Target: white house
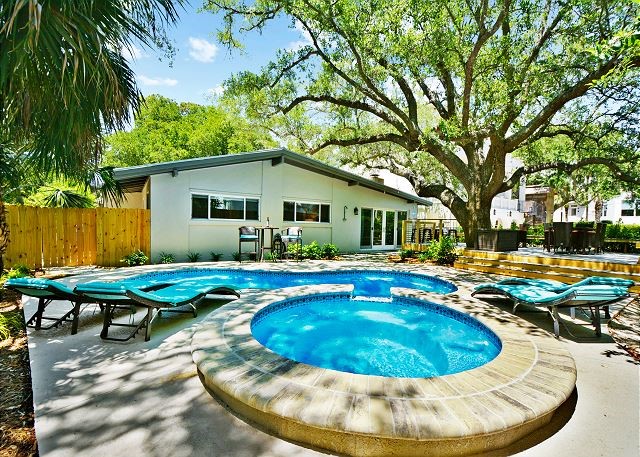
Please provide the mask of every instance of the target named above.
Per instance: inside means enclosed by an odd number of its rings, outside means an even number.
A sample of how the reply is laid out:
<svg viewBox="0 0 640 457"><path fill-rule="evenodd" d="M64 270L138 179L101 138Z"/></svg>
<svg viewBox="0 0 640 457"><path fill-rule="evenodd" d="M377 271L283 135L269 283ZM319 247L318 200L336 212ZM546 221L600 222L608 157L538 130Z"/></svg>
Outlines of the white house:
<svg viewBox="0 0 640 457"><path fill-rule="evenodd" d="M199 252L203 260L208 259L210 252L221 252L228 261L238 249L238 227L246 225L250 226L303 227L303 242L333 243L343 251L365 251L375 249L396 249L401 243L401 221L416 215L418 205L430 205L427 200L284 149L275 149L248 153L201 158L115 169L115 176L127 193L127 200L123 207L151 209L151 257L155 262L161 252L173 253L178 261L186 260L188 252Z"/></svg>
<svg viewBox="0 0 640 457"><path fill-rule="evenodd" d="M611 221L615 223L619 222L625 224L640 224L640 199L635 197L630 193L623 193L602 203L603 206L601 219ZM579 205L575 203L570 203L567 208L560 208L555 211L553 217L553 221L561 221L574 222L582 220L591 221L595 220L595 202L590 202L587 206Z"/></svg>

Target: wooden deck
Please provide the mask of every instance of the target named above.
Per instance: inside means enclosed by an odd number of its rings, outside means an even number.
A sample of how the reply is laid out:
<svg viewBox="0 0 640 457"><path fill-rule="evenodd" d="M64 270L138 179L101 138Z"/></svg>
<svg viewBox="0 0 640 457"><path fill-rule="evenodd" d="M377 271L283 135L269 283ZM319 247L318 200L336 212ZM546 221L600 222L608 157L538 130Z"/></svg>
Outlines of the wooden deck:
<svg viewBox="0 0 640 457"><path fill-rule="evenodd" d="M639 256L635 254L609 253L593 254L562 254L545 251L541 248L521 248L517 251L509 252L494 252L465 249L454 266L461 269L521 277L554 279L569 283L574 283L585 277L594 275L616 277L634 280L636 284L630 291L640 294L640 269Z"/></svg>

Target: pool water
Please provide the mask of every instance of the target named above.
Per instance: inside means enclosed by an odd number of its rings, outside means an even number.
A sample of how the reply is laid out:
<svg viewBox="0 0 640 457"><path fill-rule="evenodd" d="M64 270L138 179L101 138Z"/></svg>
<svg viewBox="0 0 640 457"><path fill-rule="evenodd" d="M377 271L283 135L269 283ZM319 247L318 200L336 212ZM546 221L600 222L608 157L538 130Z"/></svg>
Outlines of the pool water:
<svg viewBox="0 0 640 457"><path fill-rule="evenodd" d="M390 287L401 287L442 294L453 292L457 290L456 286L449 282L429 275L383 270L364 270L304 272L254 271L226 269L200 269L196 268L166 272L157 272L140 275L123 281L129 288L152 283L195 281L199 283L205 282L237 289L275 289L289 287L322 284L354 284L353 296L390 297Z"/></svg>
<svg viewBox="0 0 640 457"><path fill-rule="evenodd" d="M394 297L391 301L354 299L346 295L331 294L296 298L270 305L258 312L252 320L251 329L254 338L268 348L280 355L296 361L324 368L352 373L393 377L434 377L466 371L487 363L496 357L501 349L500 340L490 329L472 317L441 305L405 297Z"/></svg>

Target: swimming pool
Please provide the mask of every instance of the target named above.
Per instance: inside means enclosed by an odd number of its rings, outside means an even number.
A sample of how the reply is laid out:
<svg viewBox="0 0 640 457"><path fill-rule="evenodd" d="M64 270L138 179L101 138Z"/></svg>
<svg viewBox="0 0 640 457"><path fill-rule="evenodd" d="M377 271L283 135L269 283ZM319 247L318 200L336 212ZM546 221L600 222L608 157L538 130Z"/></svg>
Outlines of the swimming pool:
<svg viewBox="0 0 640 457"><path fill-rule="evenodd" d="M494 333L473 317L434 303L410 298L395 297L390 301L353 299L348 295L335 294L293 298L273 304L259 311L252 319L251 332L260 343L280 355L296 361L319 367L351 373L391 377L429 377L447 375L475 368L493 360L501 350L501 343Z"/></svg>
<svg viewBox="0 0 640 457"><path fill-rule="evenodd" d="M156 283L172 283L190 281L207 282L236 289L277 289L287 287L322 284L353 284L353 296L387 297L391 295L390 288L395 287L401 287L442 294L454 292L458 289L454 284L436 277L423 274L386 270L371 270L357 269L342 271L293 272L285 271L255 270L199 268L191 268L171 271L162 271L144 274L120 281L120 284L129 287L135 287Z"/></svg>
<svg viewBox="0 0 640 457"><path fill-rule="evenodd" d="M544 332L524 332L516 317L496 309L488 313L485 304L465 295L451 294L440 295L408 289L394 290L392 299L378 299L379 303L408 300L436 301L462 314L471 314L495 333L502 347L495 359L475 368L443 376L411 377L367 375L336 370L293 360L262 345L252 333L253 319L264 310L288 306L290 300L313 300L315 296L340 296L345 300L351 300L352 285L321 284L264 291L248 290L238 299L212 312L196 329L191 344L192 355L201 380L211 393L239 416L278 436L343 455L367 455L440 456L467 455L504 447L548 423L556 409L569 397L575 386L575 363L567 349Z"/></svg>

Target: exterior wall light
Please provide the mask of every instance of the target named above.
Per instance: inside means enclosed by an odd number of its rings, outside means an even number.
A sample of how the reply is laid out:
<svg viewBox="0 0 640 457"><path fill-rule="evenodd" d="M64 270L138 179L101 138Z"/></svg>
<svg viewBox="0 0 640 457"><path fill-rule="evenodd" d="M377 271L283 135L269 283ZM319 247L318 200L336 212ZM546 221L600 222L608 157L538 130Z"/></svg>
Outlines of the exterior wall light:
<svg viewBox="0 0 640 457"><path fill-rule="evenodd" d="M357 216L359 213L359 211L357 207L354 207L353 213Z"/></svg>

